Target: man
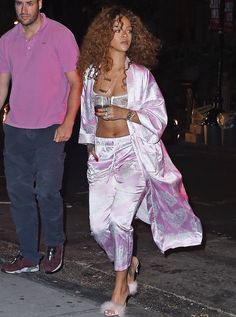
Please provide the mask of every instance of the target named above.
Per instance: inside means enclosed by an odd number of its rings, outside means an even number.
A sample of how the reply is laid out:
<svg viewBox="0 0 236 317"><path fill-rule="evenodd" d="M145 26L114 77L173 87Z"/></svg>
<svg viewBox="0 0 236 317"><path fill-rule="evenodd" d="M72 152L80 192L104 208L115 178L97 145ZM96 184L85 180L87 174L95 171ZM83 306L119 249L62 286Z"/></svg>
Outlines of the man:
<svg viewBox="0 0 236 317"><path fill-rule="evenodd" d="M63 226L63 205L60 193L64 163L64 144L71 136L74 122L79 106L81 87L81 82L76 70L76 64L79 52L74 36L65 26L48 18L39 12L42 6L42 0L15 0L15 8L19 24L2 36L0 40L0 107L2 107L7 97L9 86L11 81L10 109L4 124L5 141L4 160L8 194L11 201L11 211L20 245L20 251L17 257L10 263L5 263L1 268L3 272L10 273L33 272L38 271L41 257L39 250L39 223L38 210L39 212L44 242L47 247L47 252L42 262L45 273L53 273L61 267L63 258L63 245L65 240Z"/></svg>

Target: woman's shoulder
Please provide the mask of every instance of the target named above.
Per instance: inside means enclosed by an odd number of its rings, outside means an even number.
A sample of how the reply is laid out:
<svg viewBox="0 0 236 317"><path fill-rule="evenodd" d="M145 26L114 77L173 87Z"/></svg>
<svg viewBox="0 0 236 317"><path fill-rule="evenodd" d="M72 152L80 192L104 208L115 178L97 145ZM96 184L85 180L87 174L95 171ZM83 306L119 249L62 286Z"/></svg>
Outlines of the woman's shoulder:
<svg viewBox="0 0 236 317"><path fill-rule="evenodd" d="M130 66L133 71L138 72L144 73L148 73L150 72L148 68L145 66L141 64L134 63L133 62Z"/></svg>
<svg viewBox="0 0 236 317"><path fill-rule="evenodd" d="M92 65L90 65L85 71L83 76L83 80L84 86L86 83L86 86L89 82L93 82L95 73L95 71Z"/></svg>
<svg viewBox="0 0 236 317"><path fill-rule="evenodd" d="M145 66L141 64L133 63L130 66L130 70L131 70L134 76L139 76L143 78L144 79L149 80L152 76L153 78L153 76L150 70Z"/></svg>
<svg viewBox="0 0 236 317"><path fill-rule="evenodd" d="M153 75L150 70L150 69L143 65L142 64L132 63L130 66L132 70L135 75L144 77L148 79L149 78L153 76Z"/></svg>
<svg viewBox="0 0 236 317"><path fill-rule="evenodd" d="M96 73L95 68L92 64L90 64L85 71L84 77L88 80L91 79L93 79Z"/></svg>

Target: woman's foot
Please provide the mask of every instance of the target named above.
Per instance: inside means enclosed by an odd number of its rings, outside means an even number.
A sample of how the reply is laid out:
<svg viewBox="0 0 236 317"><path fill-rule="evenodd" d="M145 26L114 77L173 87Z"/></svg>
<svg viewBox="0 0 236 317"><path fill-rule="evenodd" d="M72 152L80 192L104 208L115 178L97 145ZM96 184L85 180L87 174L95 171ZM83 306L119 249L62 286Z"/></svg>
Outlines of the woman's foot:
<svg viewBox="0 0 236 317"><path fill-rule="evenodd" d="M128 271L127 280L130 295L133 295L137 293L137 288L138 286L136 281L135 281L137 273L138 275L140 263L137 257L135 256L133 256L131 262L131 264Z"/></svg>
<svg viewBox="0 0 236 317"><path fill-rule="evenodd" d="M126 303L123 305L116 304L112 301L107 301L109 302L105 302L101 307L101 313L102 313L106 316L110 317L117 316L121 317L124 316L125 313Z"/></svg>
<svg viewBox="0 0 236 317"><path fill-rule="evenodd" d="M104 303L101 307L101 312L104 313L105 316L120 316L120 317L124 316L125 312L126 304L127 299L129 295L129 289L127 285L123 285L121 289L118 290L114 289L111 301L107 302Z"/></svg>

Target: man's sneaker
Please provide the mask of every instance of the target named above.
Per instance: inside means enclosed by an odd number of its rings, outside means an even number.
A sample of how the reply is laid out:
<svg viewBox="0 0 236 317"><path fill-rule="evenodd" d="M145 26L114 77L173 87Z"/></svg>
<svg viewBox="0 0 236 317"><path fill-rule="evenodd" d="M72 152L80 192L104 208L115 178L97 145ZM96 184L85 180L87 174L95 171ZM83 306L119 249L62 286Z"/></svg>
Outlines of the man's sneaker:
<svg viewBox="0 0 236 317"><path fill-rule="evenodd" d="M43 262L42 262L45 273L53 273L57 271L61 268L63 261L63 246L58 246L54 247L47 247L47 254L43 260Z"/></svg>
<svg viewBox="0 0 236 317"><path fill-rule="evenodd" d="M39 265L36 265L34 264L29 260L25 258L20 254L17 255L17 256L12 262L3 264L1 268L1 271L7 273L13 274L18 273L30 273L39 271Z"/></svg>

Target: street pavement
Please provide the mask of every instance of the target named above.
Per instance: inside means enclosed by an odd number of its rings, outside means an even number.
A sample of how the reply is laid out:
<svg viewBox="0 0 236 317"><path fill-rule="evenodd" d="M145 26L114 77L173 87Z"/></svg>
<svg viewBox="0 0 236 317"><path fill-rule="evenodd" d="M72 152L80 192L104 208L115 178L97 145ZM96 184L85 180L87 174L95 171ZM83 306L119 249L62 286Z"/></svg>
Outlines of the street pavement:
<svg viewBox="0 0 236 317"><path fill-rule="evenodd" d="M149 226L137 220L134 221L136 247L141 263L140 273L137 278L139 285L139 293L130 299L127 306L127 316L180 317L236 317L236 217L235 213L236 149L224 147L220 148L180 144L167 148L175 164L181 171L191 204L202 221L205 235L203 244L199 247L173 250L164 255L160 253L153 241ZM38 316L42 317L57 316L99 316L99 306L104 300L109 300L114 278L111 264L104 253L90 235L88 216L88 194L84 171L86 167L84 158L80 159L82 149L79 147L74 150L70 150L66 165L64 188L66 229L67 239L63 269L52 275L46 275L43 271L29 274L14 275L0 274L0 316L7 317L27 316L31 317ZM17 251L17 242L14 226L9 215L9 205L5 188L4 176L0 181L0 262L4 262L10 259ZM44 255L45 248L42 240L39 248Z"/></svg>
<svg viewBox="0 0 236 317"><path fill-rule="evenodd" d="M0 312L0 316L7 317L57 317L61 316L66 317L98 317L100 308L98 301L86 298L79 290L73 291L65 290L45 281L39 280L37 281L27 278L26 274L16 275L8 275L1 272L0 275L0 286L1 284L0 301L1 305ZM163 315L147 312L134 305L130 305L127 317L149 317L154 316L158 317Z"/></svg>
<svg viewBox="0 0 236 317"><path fill-rule="evenodd" d="M90 300L83 298L78 294L68 294L63 291L41 283L29 280L22 275L15 276L11 275L10 276L0 272L0 282L1 288L0 299L1 305L0 312L0 316L9 317L18 316L16 317L35 316L79 316L88 317L97 316L97 304Z"/></svg>

